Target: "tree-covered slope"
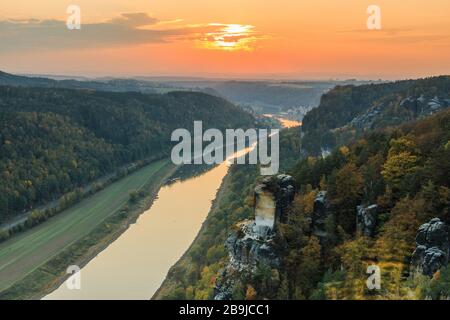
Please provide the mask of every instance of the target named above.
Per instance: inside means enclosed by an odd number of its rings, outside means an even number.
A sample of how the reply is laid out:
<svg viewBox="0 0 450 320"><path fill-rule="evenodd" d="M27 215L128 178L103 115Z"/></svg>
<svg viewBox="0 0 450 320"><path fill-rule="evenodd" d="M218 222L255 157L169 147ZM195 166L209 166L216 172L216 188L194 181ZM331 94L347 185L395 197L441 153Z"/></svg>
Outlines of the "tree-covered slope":
<svg viewBox="0 0 450 320"><path fill-rule="evenodd" d="M0 219L31 208L39 203L44 203L87 183L125 164L144 159L157 159L169 154L171 145L170 138L172 130L179 128L191 129L195 120L202 120L205 128L212 127L221 129L230 128L245 128L253 125L253 117L223 99L196 92L174 92L163 95L149 95L137 93L116 93L80 90L0 86Z"/></svg>
<svg viewBox="0 0 450 320"><path fill-rule="evenodd" d="M447 227L450 223L450 127L450 110L445 110L428 118L397 127L371 132L352 144L338 148L327 157L310 157L301 161L289 171L297 181L298 191L287 213L286 222L278 225L276 245L278 256L282 261L279 267L271 269L259 264L256 272L242 274L233 291L233 298L280 299L404 299L447 298L450 294L450 269L443 260L437 264L437 256L428 256L426 263L441 267L429 276L425 276L412 265L419 227L433 219L439 219ZM367 272L369 266L379 266L381 274L381 286L379 290L370 290L366 283L369 276ZM361 213L367 218L367 210L373 210L370 222L362 218ZM447 251L449 245L447 236L441 235ZM433 238L428 240L438 244L440 240L434 233ZM324 219L323 223L318 220L319 214Z"/></svg>
<svg viewBox="0 0 450 320"><path fill-rule="evenodd" d="M83 81L72 79L57 80L43 77L37 77L21 76L7 73L0 71L0 85L7 86L35 87L50 88L84 89L89 89L101 91L116 92L133 92L154 93L158 93L161 85L160 84L148 81L142 81L131 79L114 79L101 81L91 80L83 80Z"/></svg>
<svg viewBox="0 0 450 320"><path fill-rule="evenodd" d="M450 216L450 112L445 105L450 86L448 76L427 79L377 85L339 87L323 97L321 107L311 113L309 119L317 121L303 129L308 136L302 139L302 147L316 133L320 142L311 139L309 143L320 151L322 134L328 131L335 135L335 129L357 127L352 121L382 105L381 117L374 117L373 126L369 126L345 140L326 157L300 154L300 138L298 129L283 131L280 138L282 171L291 174L297 182L297 193L283 220L276 230L274 247L281 263L275 269L263 264L256 265L252 271L242 270L226 278L230 273L222 273L230 262L228 253L244 251L243 256L259 254L236 247L230 248L228 233L235 233L240 236L240 221L255 218L253 188L259 179L254 171L245 172L246 168L235 167L228 178L232 181L218 198L199 237L183 258L171 270L155 299L211 299L215 297L218 284L229 286L232 299L413 299L445 297L450 294L450 268L442 268L433 278L414 276L410 271L412 256L416 245L415 238L420 225L436 217L449 226ZM377 208L377 218L370 235L361 230L358 205L362 209ZM382 291L367 290L367 266L376 264L382 270ZM318 224L316 203L323 203L325 218ZM318 197L320 191L327 196Z"/></svg>
<svg viewBox="0 0 450 320"><path fill-rule="evenodd" d="M242 81L226 81L213 85L214 89L229 100L242 105L249 105L253 108L261 113L275 113L285 111L291 108L302 106L309 106L314 107L318 105L321 95L326 91L332 88L336 84L331 82L286 82Z"/></svg>
<svg viewBox="0 0 450 320"><path fill-rule="evenodd" d="M321 148L330 149L347 141L359 131L396 125L412 120L425 117L439 110L450 106L450 76L441 76L415 80L400 81L389 83L354 86L338 86L322 96L320 105L305 116L303 122L303 131L305 135L302 146L311 154L320 154Z"/></svg>

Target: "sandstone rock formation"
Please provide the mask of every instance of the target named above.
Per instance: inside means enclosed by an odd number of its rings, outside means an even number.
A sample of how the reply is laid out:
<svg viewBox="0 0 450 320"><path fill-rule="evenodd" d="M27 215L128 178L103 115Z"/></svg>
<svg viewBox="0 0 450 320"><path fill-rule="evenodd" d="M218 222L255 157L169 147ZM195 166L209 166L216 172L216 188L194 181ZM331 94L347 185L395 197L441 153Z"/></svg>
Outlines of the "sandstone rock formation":
<svg viewBox="0 0 450 320"><path fill-rule="evenodd" d="M294 181L292 177L287 175L281 174L274 178L270 177L264 179L262 183L255 187L255 219L256 227L260 229L262 233L266 232L270 232L274 230L277 223L282 222L286 208L292 202L295 192Z"/></svg>
<svg viewBox="0 0 450 320"><path fill-rule="evenodd" d="M312 228L313 234L321 238L326 237L327 235L325 230L325 226L326 220L329 216L331 214L330 207L329 203L327 199L327 191L319 191L314 201L314 205L312 217Z"/></svg>
<svg viewBox="0 0 450 320"><path fill-rule="evenodd" d="M357 233L369 237L374 237L376 229L378 220L378 206L376 205L364 206L360 205L362 206L357 206Z"/></svg>
<svg viewBox="0 0 450 320"><path fill-rule="evenodd" d="M272 268L279 267L280 260L274 247L274 238L276 234L277 224L284 221L287 214L286 210L294 198L295 190L294 180L291 176L285 175L279 175L277 176L264 179L262 183L255 187L255 220L246 220L236 225L236 230L230 234L226 241L225 246L229 254L229 261L222 274L216 282L215 295L215 300L223 300L230 299L232 294L232 290L235 280L244 274L253 272L259 263Z"/></svg>
<svg viewBox="0 0 450 320"><path fill-rule="evenodd" d="M428 223L422 225L419 229L416 238L416 248L412 257L412 265L415 271L431 277L437 271L442 267L448 264L449 259L450 247L448 231L448 227L438 218L434 218Z"/></svg>
<svg viewBox="0 0 450 320"><path fill-rule="evenodd" d="M388 119L393 115L388 111L392 109L392 105L382 102L378 103L368 110L354 118L350 123L351 127L361 129L374 129L383 123L400 123L406 120L410 120L425 117L444 109L450 107L450 99L447 97L439 97L427 98L422 95L419 98L408 96L401 101L398 107L406 111L404 114L409 118Z"/></svg>

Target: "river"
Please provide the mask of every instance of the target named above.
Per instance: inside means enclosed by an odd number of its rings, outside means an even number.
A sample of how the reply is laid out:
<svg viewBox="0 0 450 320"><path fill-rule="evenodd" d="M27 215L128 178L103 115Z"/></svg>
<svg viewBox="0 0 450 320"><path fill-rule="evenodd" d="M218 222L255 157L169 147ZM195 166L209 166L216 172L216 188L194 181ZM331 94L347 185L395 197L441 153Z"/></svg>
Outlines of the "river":
<svg viewBox="0 0 450 320"><path fill-rule="evenodd" d="M222 181L228 170L228 165L224 163L201 175L184 181L179 181L161 188L151 208L142 214L134 224L115 241L87 264L81 271L81 290L69 290L65 282L52 293L48 295L43 299L150 299L162 283L169 269L179 259L194 240L211 207L211 203Z"/></svg>
<svg viewBox="0 0 450 320"><path fill-rule="evenodd" d="M135 224L130 225L129 229L82 268L80 272L81 286L80 290L70 290L65 283L43 299L49 300L95 300L100 299L113 300L126 299L147 300L151 298L162 283L168 271L184 253L194 240L209 212L213 201L224 177L228 173L229 163L225 162L198 176L165 186L159 190L158 195L151 208L139 216ZM242 156L252 149L248 148L235 154L230 158Z"/></svg>
<svg viewBox="0 0 450 320"><path fill-rule="evenodd" d="M200 175L162 187L159 191L156 199L151 208L139 216L138 220L133 224L117 239L82 268L80 273L81 283L80 290L70 290L65 282L43 300L96 300L100 299L113 300L126 299L147 300L151 298L162 283L168 271L184 253L193 241L198 233L210 210L213 201L224 177L228 171L230 160L225 162ZM252 148L246 148L229 157L228 160L242 156L249 152Z"/></svg>
<svg viewBox="0 0 450 320"><path fill-rule="evenodd" d="M292 128L302 126L302 122L296 120L292 120L287 118L284 118L280 116L272 114L264 114L264 116L270 118L274 118L278 120L283 128Z"/></svg>

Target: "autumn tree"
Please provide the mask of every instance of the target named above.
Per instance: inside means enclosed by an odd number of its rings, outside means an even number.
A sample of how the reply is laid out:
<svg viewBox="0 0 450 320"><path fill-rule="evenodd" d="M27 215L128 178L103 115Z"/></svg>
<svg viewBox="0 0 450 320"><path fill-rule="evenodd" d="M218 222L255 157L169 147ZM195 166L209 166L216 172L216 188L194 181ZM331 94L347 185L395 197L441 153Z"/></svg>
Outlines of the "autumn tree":
<svg viewBox="0 0 450 320"><path fill-rule="evenodd" d="M297 275L297 282L301 290L304 294L309 294L316 285L320 278L321 272L320 268L321 262L321 248L319 240L316 236L311 236L306 246L301 249L299 253L300 258L300 262L298 266Z"/></svg>
<svg viewBox="0 0 450 320"><path fill-rule="evenodd" d="M341 225L347 233L351 233L354 231L356 223L356 206L360 203L363 192L364 185L364 181L359 169L354 163L348 163L332 175L329 182L329 197L334 208L336 208L337 224Z"/></svg>
<svg viewBox="0 0 450 320"><path fill-rule="evenodd" d="M420 158L417 154L418 152L414 142L404 137L401 138L391 140L390 145L391 147L389 151L388 157L383 167L382 174L387 183L391 186L392 190L402 196L404 190L409 190L408 182L412 181L405 179L411 177L418 171Z"/></svg>
<svg viewBox="0 0 450 320"><path fill-rule="evenodd" d="M253 287L254 286L248 285L247 288L246 292L246 296L245 299L248 300L256 300L257 296L257 292L256 291Z"/></svg>

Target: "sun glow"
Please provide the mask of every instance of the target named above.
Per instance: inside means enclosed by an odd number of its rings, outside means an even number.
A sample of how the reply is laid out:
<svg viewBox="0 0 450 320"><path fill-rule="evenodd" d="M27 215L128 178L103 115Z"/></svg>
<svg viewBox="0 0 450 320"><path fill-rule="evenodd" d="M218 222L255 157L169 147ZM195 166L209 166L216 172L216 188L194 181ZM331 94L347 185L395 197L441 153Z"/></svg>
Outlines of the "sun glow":
<svg viewBox="0 0 450 320"><path fill-rule="evenodd" d="M202 47L210 49L214 49L231 51L242 50L249 51L253 49L253 44L258 38L254 30L254 26L250 25L232 24L223 24L213 23L208 26L210 26L217 29L211 32L206 33L204 37L201 39Z"/></svg>

